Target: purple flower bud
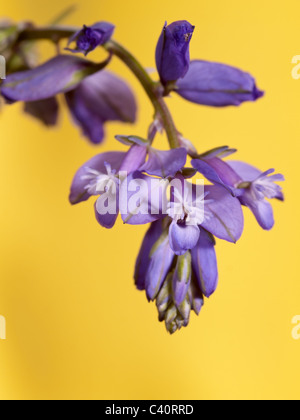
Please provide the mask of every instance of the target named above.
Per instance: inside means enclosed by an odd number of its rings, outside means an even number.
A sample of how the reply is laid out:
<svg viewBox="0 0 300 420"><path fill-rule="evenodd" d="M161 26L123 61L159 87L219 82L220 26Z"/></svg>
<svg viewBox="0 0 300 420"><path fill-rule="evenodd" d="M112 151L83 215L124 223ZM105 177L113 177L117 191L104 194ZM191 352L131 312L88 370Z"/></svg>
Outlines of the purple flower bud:
<svg viewBox="0 0 300 420"><path fill-rule="evenodd" d="M157 45L156 52L156 61L157 69L159 73L161 81L164 85L169 82L173 82L185 76L189 68L190 59L189 48L190 41L195 27L186 21L178 21L169 25L165 24Z"/></svg>
<svg viewBox="0 0 300 420"><path fill-rule="evenodd" d="M233 105L237 106L246 101L254 101L262 97L265 94L257 88L255 80L250 74L233 67L227 65L211 62L197 60L191 61L189 70L185 77L177 82L177 93L184 98L192 102L199 104L217 107L221 107Z"/></svg>
<svg viewBox="0 0 300 420"><path fill-rule="evenodd" d="M136 262L135 271L134 277L136 286L139 290L145 290L145 283L147 271L149 267L150 263L150 254L153 247L162 234L163 230L162 222L160 220L151 224L150 228L146 234L143 242Z"/></svg>
<svg viewBox="0 0 300 420"><path fill-rule="evenodd" d="M83 53L86 55L97 47L106 43L112 37L115 27L115 26L110 23L106 22L99 22L90 27L84 25L82 29L74 34L69 40L68 47L74 40L76 43L76 49L68 49L71 51L77 53Z"/></svg>
<svg viewBox="0 0 300 420"><path fill-rule="evenodd" d="M162 235L154 245L151 251L150 256L150 261L149 265L145 279L145 287L148 299L150 300L154 300L159 292L162 285L168 274L174 259L174 254L169 245L168 236L168 232L164 231Z"/></svg>
<svg viewBox="0 0 300 420"><path fill-rule="evenodd" d="M173 278L173 298L176 305L178 308L182 304L186 297L190 285L191 279L191 256L190 252L183 255L178 257L176 267Z"/></svg>

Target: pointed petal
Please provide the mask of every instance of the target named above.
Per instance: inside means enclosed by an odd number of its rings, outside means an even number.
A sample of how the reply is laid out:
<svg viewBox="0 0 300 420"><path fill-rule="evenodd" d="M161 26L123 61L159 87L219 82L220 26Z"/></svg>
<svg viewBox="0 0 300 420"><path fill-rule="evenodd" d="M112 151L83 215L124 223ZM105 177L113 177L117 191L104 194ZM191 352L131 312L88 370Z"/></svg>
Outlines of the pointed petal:
<svg viewBox="0 0 300 420"><path fill-rule="evenodd" d="M96 218L98 222L101 226L105 228L110 229L115 225L119 212L119 191L117 187L117 194L105 193L100 196L97 200L95 204L95 212ZM103 208L107 208L107 212L102 212Z"/></svg>
<svg viewBox="0 0 300 420"><path fill-rule="evenodd" d="M173 221L170 227L169 232L169 236L170 246L176 255L183 255L189 250L195 247L198 241L200 233L199 227L190 225L181 225Z"/></svg>
<svg viewBox="0 0 300 420"><path fill-rule="evenodd" d="M271 205L268 201L264 200L253 200L252 196L247 191L243 196L242 202L252 211L257 221L261 227L265 230L271 230L274 226L274 217L273 210Z"/></svg>
<svg viewBox="0 0 300 420"><path fill-rule="evenodd" d="M174 254L169 245L168 234L163 234L164 236L158 240L158 243L154 245L154 247L152 250L151 260L146 276L146 290L147 296L149 300L154 300L156 297L171 267L174 258Z"/></svg>
<svg viewBox="0 0 300 420"><path fill-rule="evenodd" d="M124 159L120 168L120 171L127 172L127 174L129 174L138 170L144 163L146 159L147 152L147 148L143 146L136 145L134 144L129 150L126 155Z"/></svg>
<svg viewBox="0 0 300 420"><path fill-rule="evenodd" d="M194 272L200 288L203 294L208 298L214 293L217 287L218 279L218 272L216 255L215 250L215 243L212 237L203 229L201 229L201 234L197 246L191 251L192 257L192 264Z"/></svg>
<svg viewBox="0 0 300 420"><path fill-rule="evenodd" d="M174 272L173 281L173 300L177 307L178 307L182 304L186 297L189 289L191 278L191 256L190 252L186 252L188 253L178 257L176 267Z"/></svg>
<svg viewBox="0 0 300 420"><path fill-rule="evenodd" d="M205 206L205 210L210 216L201 226L217 237L233 243L237 242L240 238L242 234L244 225L244 219L242 209L239 200L228 193L224 188L215 185L211 186L206 186L205 191L209 193L207 196L207 200L214 200Z"/></svg>
<svg viewBox="0 0 300 420"><path fill-rule="evenodd" d="M80 202L88 200L91 195L87 191L86 186L88 182L84 177L88 172L89 169L95 170L101 173L107 174L105 163L110 163L112 170L119 171L121 165L126 155L126 152L108 152L97 155L84 164L76 173L72 183L70 195L69 199L72 204L76 204Z"/></svg>
<svg viewBox="0 0 300 420"><path fill-rule="evenodd" d="M236 190L233 186L240 181L240 178L230 166L225 162L218 158L213 158L205 160L196 159L192 160L192 166L199 172L203 175L211 182L215 184L219 184L228 190L231 194L236 195Z"/></svg>
<svg viewBox="0 0 300 420"><path fill-rule="evenodd" d="M145 290L145 285L146 275L150 262L150 253L154 245L160 237L162 233L162 224L160 220L156 222L152 223L149 229L146 234L143 242L136 262L135 271L134 277L136 286L139 290Z"/></svg>
<svg viewBox="0 0 300 420"><path fill-rule="evenodd" d="M190 299L192 308L198 316L204 304L204 298L198 283L197 278L196 280L195 275L193 272L190 288Z"/></svg>
<svg viewBox="0 0 300 420"><path fill-rule="evenodd" d="M174 175L183 168L186 162L187 156L187 152L185 148L180 148L174 149L167 151L162 151L151 148L149 151L149 157L147 162L142 166L141 170L151 175L160 177L164 178L176 176Z"/></svg>
<svg viewBox="0 0 300 420"><path fill-rule="evenodd" d="M120 195L120 209L123 222L132 225L136 225L147 224L155 221L164 218L166 214L165 210L167 205L166 194L166 183L159 179L145 175L138 171L136 171L128 176L121 184Z"/></svg>
<svg viewBox="0 0 300 420"><path fill-rule="evenodd" d="M58 95L56 94L67 92L77 87L84 78L98 70L100 66L81 58L70 55L59 55L54 58L39 66L31 70L14 73L8 76L1 87L1 93L8 101L12 102L21 101L28 102L46 99Z"/></svg>

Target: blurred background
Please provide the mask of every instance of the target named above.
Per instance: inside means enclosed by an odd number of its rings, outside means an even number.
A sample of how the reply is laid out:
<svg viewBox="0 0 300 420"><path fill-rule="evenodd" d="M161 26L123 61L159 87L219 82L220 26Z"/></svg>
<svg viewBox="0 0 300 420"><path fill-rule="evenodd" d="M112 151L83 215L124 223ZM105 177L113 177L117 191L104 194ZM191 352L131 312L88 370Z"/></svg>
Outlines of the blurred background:
<svg viewBox="0 0 300 420"><path fill-rule="evenodd" d="M199 318L193 315L189 327L172 336L167 335L163 324L158 323L155 305L147 303L144 293L135 290L133 279L134 264L146 227L123 226L121 220L112 231L103 230L95 221L92 201L73 207L68 204L69 187L74 173L81 164L101 151L123 149L114 139L114 134L145 134L152 116L152 108L138 83L123 64L114 59L111 68L127 79L136 92L139 105L139 119L135 127L118 124L109 124L106 143L101 147L93 147L82 138L65 111L58 128L49 130L22 113L21 105L8 106L0 112L0 182L1 194L0 217L0 315L6 316L7 340L0 340L0 399L299 399L300 342L292 339L292 318L300 313L300 286L298 266L299 198L300 81L292 78L292 57L300 54L299 20L300 4L298 0L287 0L283 6L280 0L255 0L245 3L238 0L183 1L173 0L142 2L135 0L77 0L77 11L64 22L71 25L92 24L99 20L108 20L116 25L115 39L126 45L147 68L153 68L155 46L164 22L186 19L196 26L191 46L191 56L238 66L254 75L260 88L266 90L266 97L256 103L247 103L239 108L215 109L193 105L175 96L168 101L178 127L202 151L226 144L239 150L236 158L247 161L264 170L274 167L285 175L286 203L274 203L276 226L271 232L261 231L250 211L245 211L246 226L243 238L235 246L218 240L217 247L220 277L218 290L207 302ZM52 20L72 0L53 0L49 2L34 0L12 0L1 4L0 15L17 21L29 19L42 26ZM53 50L46 42L41 45L41 58ZM96 59L98 52L89 57Z"/></svg>

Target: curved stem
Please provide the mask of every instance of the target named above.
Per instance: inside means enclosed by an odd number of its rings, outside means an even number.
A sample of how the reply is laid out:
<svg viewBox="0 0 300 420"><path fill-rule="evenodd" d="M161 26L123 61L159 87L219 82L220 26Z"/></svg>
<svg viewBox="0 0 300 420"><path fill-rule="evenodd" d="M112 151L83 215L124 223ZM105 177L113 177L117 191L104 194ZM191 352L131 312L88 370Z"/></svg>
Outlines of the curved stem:
<svg viewBox="0 0 300 420"><path fill-rule="evenodd" d="M78 31L78 27L65 27L61 26L57 27L53 26L54 27L34 28L27 28L20 32L19 36L17 41L32 40L49 40L54 42L58 42L60 40L64 38L70 38L74 33Z"/></svg>
<svg viewBox="0 0 300 420"><path fill-rule="evenodd" d="M177 130L170 112L162 96L162 92L163 90L161 86L154 82L138 61L134 58L132 54L119 44L112 40L103 46L106 50L117 56L126 64L139 80L152 103L156 112L160 117L163 123L168 138L169 144L171 148L177 148L179 145Z"/></svg>
<svg viewBox="0 0 300 420"><path fill-rule="evenodd" d="M109 40L103 47L110 53L115 55L123 61L135 75L139 80L153 105L155 110L155 113L159 115L165 129L169 143L171 149L179 147L178 133L171 114L163 98L163 88L159 83L154 82L142 66L131 53L115 41ZM79 28L61 27L50 27L48 28L28 28L20 33L18 41L29 40L49 39L54 42L58 42L61 39L71 37Z"/></svg>

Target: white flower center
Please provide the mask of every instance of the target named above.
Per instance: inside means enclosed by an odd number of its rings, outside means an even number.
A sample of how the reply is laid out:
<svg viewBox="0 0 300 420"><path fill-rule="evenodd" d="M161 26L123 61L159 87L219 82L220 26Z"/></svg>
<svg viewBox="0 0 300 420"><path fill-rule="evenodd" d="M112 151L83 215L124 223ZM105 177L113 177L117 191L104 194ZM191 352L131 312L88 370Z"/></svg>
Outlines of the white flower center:
<svg viewBox="0 0 300 420"><path fill-rule="evenodd" d="M81 177L82 180L87 180L88 182L85 187L88 193L92 195L99 195L104 192L115 194L116 192L116 185L118 185L120 181L116 175L116 171L111 169L111 164L105 163L105 167L108 174L104 174L94 169L86 168L86 174Z"/></svg>
<svg viewBox="0 0 300 420"><path fill-rule="evenodd" d="M213 200L204 200L208 193L202 195L195 200L194 201L191 194L185 194L185 197L183 197L182 193L175 189L174 196L174 201L168 203L167 213L172 219L178 223L183 222L187 225L200 225L211 217L211 213L205 209L205 205L211 203Z"/></svg>
<svg viewBox="0 0 300 420"><path fill-rule="evenodd" d="M269 170L258 177L251 185L251 190L255 198L260 200L266 198L270 199L275 198L279 196L282 190L281 186L280 186L274 182L284 181L284 177L280 174L276 174L270 175L270 174L274 173L274 170Z"/></svg>

